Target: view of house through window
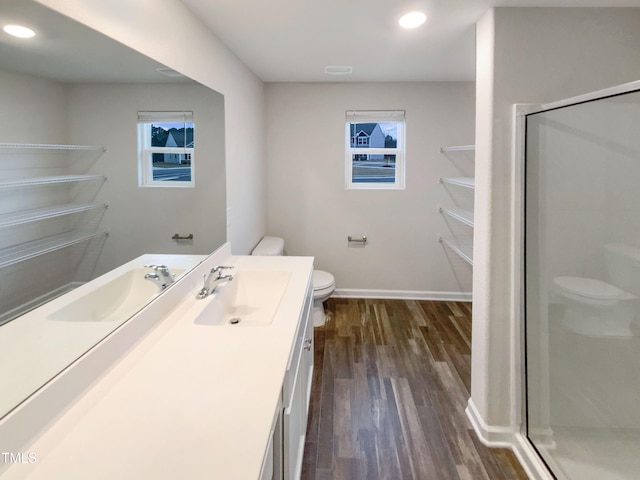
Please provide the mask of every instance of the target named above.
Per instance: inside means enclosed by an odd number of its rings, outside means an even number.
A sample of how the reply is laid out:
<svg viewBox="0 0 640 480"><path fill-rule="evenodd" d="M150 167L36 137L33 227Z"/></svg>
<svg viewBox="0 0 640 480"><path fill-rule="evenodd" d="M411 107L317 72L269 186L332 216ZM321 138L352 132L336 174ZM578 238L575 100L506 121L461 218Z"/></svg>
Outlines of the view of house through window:
<svg viewBox="0 0 640 480"><path fill-rule="evenodd" d="M346 115L346 148L347 152L346 161L346 188L404 188L404 111L349 111Z"/></svg>
<svg viewBox="0 0 640 480"><path fill-rule="evenodd" d="M192 112L138 112L139 158L139 186L194 186L194 125Z"/></svg>

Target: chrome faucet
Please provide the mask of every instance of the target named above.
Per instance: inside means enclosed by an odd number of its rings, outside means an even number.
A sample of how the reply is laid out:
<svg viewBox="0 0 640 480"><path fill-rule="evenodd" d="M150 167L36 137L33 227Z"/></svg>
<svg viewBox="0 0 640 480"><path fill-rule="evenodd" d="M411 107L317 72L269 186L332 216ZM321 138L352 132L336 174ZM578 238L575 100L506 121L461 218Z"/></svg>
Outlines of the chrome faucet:
<svg viewBox="0 0 640 480"><path fill-rule="evenodd" d="M222 275L222 270L234 268L230 266L214 266L208 275L203 275L204 285L195 298L201 299L205 298L209 295L214 292L218 282L225 280L233 280L233 275Z"/></svg>
<svg viewBox="0 0 640 480"><path fill-rule="evenodd" d="M161 290L163 290L168 286L174 282L174 277L171 273L168 267L164 265L145 265L145 268L152 268L156 272L146 274L144 278L152 281L156 283Z"/></svg>

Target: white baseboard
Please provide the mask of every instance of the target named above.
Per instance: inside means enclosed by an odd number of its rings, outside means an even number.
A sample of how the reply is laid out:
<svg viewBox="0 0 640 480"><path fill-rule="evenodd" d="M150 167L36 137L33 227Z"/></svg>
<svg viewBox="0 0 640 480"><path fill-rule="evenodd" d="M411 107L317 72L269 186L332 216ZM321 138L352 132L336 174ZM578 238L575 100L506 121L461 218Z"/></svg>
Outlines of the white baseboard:
<svg viewBox="0 0 640 480"><path fill-rule="evenodd" d="M541 458L524 435L510 427L496 427L487 425L482 418L477 409L472 399L469 399L465 412L477 435L481 442L488 447L497 448L508 448L512 450L530 479L535 480L554 480Z"/></svg>
<svg viewBox="0 0 640 480"><path fill-rule="evenodd" d="M487 425L484 421L476 408L472 398L470 398L465 412L481 442L489 447L500 448L513 448L514 444L514 432L512 428L504 426L497 427Z"/></svg>
<svg viewBox="0 0 640 480"><path fill-rule="evenodd" d="M442 292L420 291L398 290L351 289L345 289L341 288L335 290L331 297L340 298L355 298L378 299L426 300L441 301L449 301L470 302L472 298L472 292Z"/></svg>

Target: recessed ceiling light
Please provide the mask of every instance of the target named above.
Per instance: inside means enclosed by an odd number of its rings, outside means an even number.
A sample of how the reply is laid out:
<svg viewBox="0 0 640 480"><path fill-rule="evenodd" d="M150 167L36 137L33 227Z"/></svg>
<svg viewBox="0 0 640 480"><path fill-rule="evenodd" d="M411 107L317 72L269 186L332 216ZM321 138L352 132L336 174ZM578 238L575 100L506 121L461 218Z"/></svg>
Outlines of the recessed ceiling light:
<svg viewBox="0 0 640 480"><path fill-rule="evenodd" d="M410 29L415 28L423 24L426 20L426 15L421 12L411 12L404 15L400 18L399 23L403 28Z"/></svg>
<svg viewBox="0 0 640 480"><path fill-rule="evenodd" d="M3 29L5 32L13 36L21 38L30 38L35 36L35 32L31 29L20 25L6 25Z"/></svg>

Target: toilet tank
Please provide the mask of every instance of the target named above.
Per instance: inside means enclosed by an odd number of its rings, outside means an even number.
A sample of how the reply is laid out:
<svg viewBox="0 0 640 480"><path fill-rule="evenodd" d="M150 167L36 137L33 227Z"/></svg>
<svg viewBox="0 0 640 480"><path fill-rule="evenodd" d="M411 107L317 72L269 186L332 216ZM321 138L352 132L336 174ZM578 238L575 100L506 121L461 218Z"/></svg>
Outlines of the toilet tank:
<svg viewBox="0 0 640 480"><path fill-rule="evenodd" d="M617 243L611 243L604 246L605 263L612 283L618 287L626 291L634 294L640 297L640 248L633 246Z"/></svg>
<svg viewBox="0 0 640 480"><path fill-rule="evenodd" d="M258 244L253 250L251 254L261 256L279 256L283 255L284 249L284 241L281 237L265 236Z"/></svg>

